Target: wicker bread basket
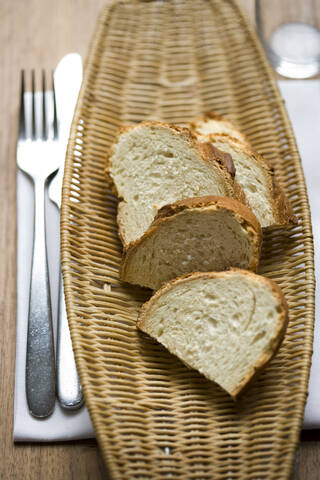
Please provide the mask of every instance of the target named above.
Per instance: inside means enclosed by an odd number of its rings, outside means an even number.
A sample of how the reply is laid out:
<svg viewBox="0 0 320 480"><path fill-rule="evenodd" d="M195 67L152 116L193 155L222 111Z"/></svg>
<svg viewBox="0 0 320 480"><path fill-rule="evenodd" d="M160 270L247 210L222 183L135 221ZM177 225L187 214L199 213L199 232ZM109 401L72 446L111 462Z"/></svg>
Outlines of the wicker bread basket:
<svg viewBox="0 0 320 480"><path fill-rule="evenodd" d="M63 192L62 223L62 258L68 316L76 358L85 396L103 456L113 479L141 479L203 480L208 479L287 479L291 471L304 412L313 340L314 295L313 245L308 201L301 165L291 127L272 72L252 27L234 0L136 1L113 1L100 15L88 55L83 83L72 127L67 156ZM135 323L140 306L150 295L148 291L122 284L117 275L122 250L117 234L116 215L117 201L108 188L103 172L108 148L119 126L147 119L163 120L183 125L196 116L209 110L225 115L237 124L255 146L272 164L299 218L298 226L271 231L265 235L260 273L275 280L282 288L289 303L290 323L284 342L277 356L239 402L235 403L216 385L185 366L154 341L136 330Z"/></svg>

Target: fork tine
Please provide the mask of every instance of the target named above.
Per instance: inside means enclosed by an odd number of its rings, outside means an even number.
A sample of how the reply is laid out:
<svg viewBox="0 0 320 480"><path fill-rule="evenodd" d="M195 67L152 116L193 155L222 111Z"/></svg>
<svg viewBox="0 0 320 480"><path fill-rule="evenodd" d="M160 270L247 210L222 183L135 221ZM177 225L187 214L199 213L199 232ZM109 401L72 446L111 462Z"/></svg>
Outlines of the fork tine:
<svg viewBox="0 0 320 480"><path fill-rule="evenodd" d="M35 100L35 72L33 69L31 74L32 98L32 112L31 131L31 135L33 140L37 139L36 138L36 123Z"/></svg>
<svg viewBox="0 0 320 480"><path fill-rule="evenodd" d="M24 100L25 88L25 79L24 70L21 70L21 85L20 90L21 88L20 95L20 101L19 122L19 138L26 139L26 135L25 116L25 104Z"/></svg>
<svg viewBox="0 0 320 480"><path fill-rule="evenodd" d="M46 71L42 70L42 130L41 135L42 133L42 139L45 140L48 138L47 133L47 124L46 105L46 81L45 72Z"/></svg>
<svg viewBox="0 0 320 480"><path fill-rule="evenodd" d="M55 90L54 77L54 73L52 70L52 79L53 97L53 123L54 135L54 139L57 139L58 137L58 121L57 116L56 101Z"/></svg>

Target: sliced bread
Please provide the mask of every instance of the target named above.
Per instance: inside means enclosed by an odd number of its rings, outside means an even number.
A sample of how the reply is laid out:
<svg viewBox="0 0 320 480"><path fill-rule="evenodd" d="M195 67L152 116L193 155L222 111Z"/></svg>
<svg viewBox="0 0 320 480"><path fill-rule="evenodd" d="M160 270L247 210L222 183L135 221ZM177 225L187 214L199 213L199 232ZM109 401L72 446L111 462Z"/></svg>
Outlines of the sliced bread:
<svg viewBox="0 0 320 480"><path fill-rule="evenodd" d="M225 272L195 273L173 280L160 289L142 308L137 325L139 329L156 339L186 364L202 373L206 377L219 385L235 399L256 375L276 353L284 336L288 320L288 308L280 288L271 280L244 270L232 269Z"/></svg>
<svg viewBox="0 0 320 480"><path fill-rule="evenodd" d="M225 270L231 267L237 267L255 271L259 261L261 242L261 227L251 210L237 200L225 197L208 196L188 199L163 207L146 233L137 241L130 245L124 254L120 270L120 277L124 281L153 289L157 289L164 283L178 276L195 271L216 271Z"/></svg>
<svg viewBox="0 0 320 480"><path fill-rule="evenodd" d="M248 202L263 228L291 224L297 221L290 204L278 182L275 177L273 169L267 161L252 148L249 144L245 144L236 137L235 130L231 132L229 128L217 133L214 128L212 133L210 133L211 125L211 120L204 117L202 131L207 134L198 134L199 141L210 142L214 146L231 155L236 171L235 178L236 182L240 184L244 191Z"/></svg>
<svg viewBox="0 0 320 480"><path fill-rule="evenodd" d="M244 197L243 191L235 183L233 179L234 173L231 156L220 152L209 143L198 142L196 138L189 130L158 122L142 122L140 124L122 129L111 149L106 168L107 177L116 194L124 201L119 204L118 219L120 236L125 247L142 236L152 222L159 209L163 206L188 197L211 195L218 195L238 198L242 201Z"/></svg>
<svg viewBox="0 0 320 480"><path fill-rule="evenodd" d="M236 172L235 179L242 187L246 195L248 202L263 228L272 226L285 225L297 222L295 217L290 204L275 177L273 168L265 161L263 157L248 146L243 145L235 139L227 136L218 136L212 135L210 139L213 145L231 155L235 166ZM205 141L209 140L206 136Z"/></svg>
<svg viewBox="0 0 320 480"><path fill-rule="evenodd" d="M197 135L209 135L213 134L222 136L227 135L231 137L236 139L245 145L250 145L247 138L233 123L226 119L212 112L207 112L204 116L194 119L190 124L190 130Z"/></svg>

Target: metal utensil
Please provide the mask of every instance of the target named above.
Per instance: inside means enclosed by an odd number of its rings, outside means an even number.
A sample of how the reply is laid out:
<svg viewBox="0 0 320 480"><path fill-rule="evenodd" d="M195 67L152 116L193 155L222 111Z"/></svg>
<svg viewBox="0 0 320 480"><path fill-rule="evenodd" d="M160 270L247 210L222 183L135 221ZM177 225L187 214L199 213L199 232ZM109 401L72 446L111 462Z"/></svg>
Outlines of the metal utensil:
<svg viewBox="0 0 320 480"><path fill-rule="evenodd" d="M54 95L54 89L46 90L46 75L43 70L41 78L42 92L35 92L35 83L36 79L34 69L31 74L31 102L26 103L25 82L25 72L21 72L21 95L20 106L19 135L17 145L17 163L19 168L31 178L34 188L34 231L29 304L26 367L26 391L28 406L32 415L43 418L49 416L54 409L55 395L55 373L54 348L50 294L45 232L45 187L48 181L58 167L59 152L58 129ZM35 114L40 111L41 116ZM48 114L52 112L52 119Z"/></svg>
<svg viewBox="0 0 320 480"><path fill-rule="evenodd" d="M49 197L51 201L55 203L60 211L61 205L62 184L64 169L64 163L70 127L82 79L82 64L81 55L72 53L65 56L59 63L54 74L58 122L59 122L59 140L62 150L61 162L59 170L49 187ZM80 408L83 403L83 396L75 362L66 312L63 285L63 280L60 269L59 290L59 297L58 318L56 363L57 379L57 395L60 405L66 409L75 409Z"/></svg>

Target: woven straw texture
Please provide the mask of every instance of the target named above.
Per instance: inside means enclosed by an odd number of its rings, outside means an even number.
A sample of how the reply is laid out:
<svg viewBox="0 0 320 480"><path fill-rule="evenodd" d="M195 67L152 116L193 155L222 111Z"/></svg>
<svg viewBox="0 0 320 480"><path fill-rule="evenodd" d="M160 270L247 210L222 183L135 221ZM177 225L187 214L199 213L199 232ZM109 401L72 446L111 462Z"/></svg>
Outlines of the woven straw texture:
<svg viewBox="0 0 320 480"><path fill-rule="evenodd" d="M313 246L308 201L299 157L290 125L270 67L247 19L233 0L188 0L157 1L115 1L101 12L87 58L84 79L72 127L67 156L63 193L62 224L62 253L67 309L75 353L86 400L105 462L113 479L199 479L287 479L290 475L300 431L306 397L313 338L314 302ZM117 234L116 215L117 201L108 188L103 174L107 152L119 126L147 119L162 120L184 125L192 118L210 109L233 120L248 137L253 144L272 164L293 205L300 224L287 230L277 229L265 235L260 272L278 283L283 289L289 304L290 322L284 342L276 357L238 403L234 403L220 388L183 364L154 341L136 330L135 323L140 306L150 295L148 291L122 284L117 276L122 249Z"/></svg>

